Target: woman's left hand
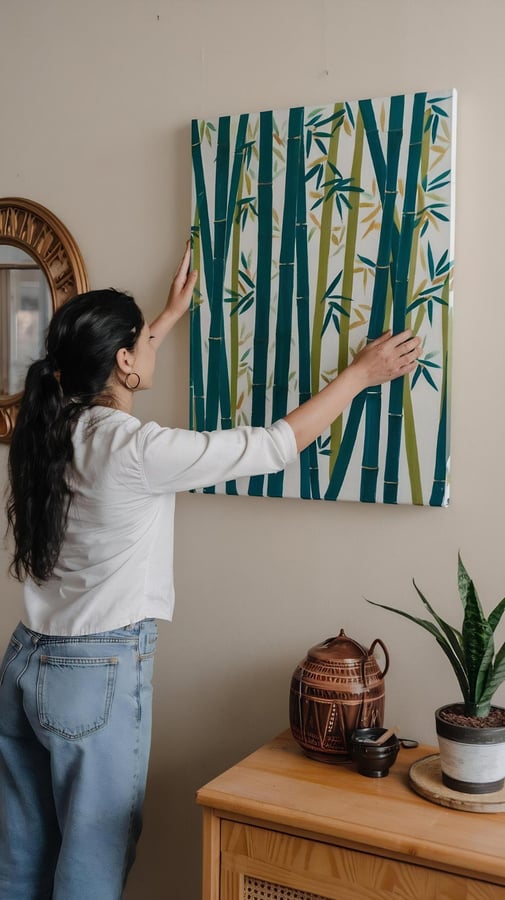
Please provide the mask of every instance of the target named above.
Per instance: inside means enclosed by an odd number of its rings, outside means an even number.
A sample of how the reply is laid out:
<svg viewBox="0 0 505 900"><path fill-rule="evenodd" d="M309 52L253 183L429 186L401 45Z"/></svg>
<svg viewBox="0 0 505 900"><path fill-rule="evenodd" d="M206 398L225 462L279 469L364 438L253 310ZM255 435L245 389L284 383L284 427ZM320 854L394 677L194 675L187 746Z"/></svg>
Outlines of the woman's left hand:
<svg viewBox="0 0 505 900"><path fill-rule="evenodd" d="M171 285L165 309L176 320L182 317L189 308L194 289L198 275L198 270L190 271L190 242L188 239L184 254L175 275Z"/></svg>
<svg viewBox="0 0 505 900"><path fill-rule="evenodd" d="M198 276L198 270L189 271L190 265L190 242L187 241L185 252L172 282L165 307L160 315L150 325L151 337L155 338L156 349L176 323L187 311L190 305L193 292Z"/></svg>

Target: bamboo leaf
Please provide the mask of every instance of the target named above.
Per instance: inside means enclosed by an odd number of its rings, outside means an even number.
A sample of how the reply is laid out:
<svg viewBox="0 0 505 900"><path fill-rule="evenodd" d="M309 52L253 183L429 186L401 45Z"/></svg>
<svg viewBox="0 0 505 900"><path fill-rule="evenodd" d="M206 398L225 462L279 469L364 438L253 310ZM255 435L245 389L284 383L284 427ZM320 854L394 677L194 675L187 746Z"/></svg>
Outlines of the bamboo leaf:
<svg viewBox="0 0 505 900"><path fill-rule="evenodd" d="M428 253L428 264L430 276L433 281L435 274L435 270L433 256L431 246L428 241L427 255Z"/></svg>
<svg viewBox="0 0 505 900"><path fill-rule="evenodd" d="M355 122L354 118L350 104L346 101L345 106L349 120L353 128L355 128Z"/></svg>
<svg viewBox="0 0 505 900"><path fill-rule="evenodd" d="M321 302L323 302L331 293L338 284L342 278L343 270L341 270L337 275L330 285L322 298Z"/></svg>
<svg viewBox="0 0 505 900"><path fill-rule="evenodd" d="M247 274L247 273L240 269L239 273L239 277L250 287L254 289L255 288L255 284L252 280Z"/></svg>
<svg viewBox="0 0 505 900"><path fill-rule="evenodd" d="M332 314L332 310L331 306L329 306L326 313L323 323L322 329L321 331L321 335L322 337L325 333L331 320Z"/></svg>
<svg viewBox="0 0 505 900"><path fill-rule="evenodd" d="M439 115L444 117L448 117L448 113L441 107L432 103L432 109Z"/></svg>
<svg viewBox="0 0 505 900"><path fill-rule="evenodd" d="M412 379L411 388L413 390L420 376L422 371L422 367L420 366L419 365L416 369Z"/></svg>
<svg viewBox="0 0 505 900"><path fill-rule="evenodd" d="M358 253L358 258L366 265L373 269L377 268L376 267L376 262L366 257L359 254Z"/></svg>
<svg viewBox="0 0 505 900"><path fill-rule="evenodd" d="M424 366L422 369L422 373L426 381L438 392L438 388L432 377L428 371Z"/></svg>

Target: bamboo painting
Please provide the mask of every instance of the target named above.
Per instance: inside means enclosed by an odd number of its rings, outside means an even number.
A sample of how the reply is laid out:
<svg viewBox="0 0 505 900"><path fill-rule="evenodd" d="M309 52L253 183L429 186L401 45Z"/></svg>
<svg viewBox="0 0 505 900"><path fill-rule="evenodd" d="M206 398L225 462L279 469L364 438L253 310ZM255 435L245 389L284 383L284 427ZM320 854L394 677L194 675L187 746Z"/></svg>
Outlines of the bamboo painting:
<svg viewBox="0 0 505 900"><path fill-rule="evenodd" d="M206 491L282 497L447 506L449 495L449 449L455 128L455 91L448 90L329 104L192 122L193 195L192 222L193 264L200 270L191 309L190 390L190 427L200 430L268 425L307 399L342 371L361 347L387 329L399 332L408 326L423 338L417 369L410 376L362 392L324 434L282 473L208 487Z"/></svg>

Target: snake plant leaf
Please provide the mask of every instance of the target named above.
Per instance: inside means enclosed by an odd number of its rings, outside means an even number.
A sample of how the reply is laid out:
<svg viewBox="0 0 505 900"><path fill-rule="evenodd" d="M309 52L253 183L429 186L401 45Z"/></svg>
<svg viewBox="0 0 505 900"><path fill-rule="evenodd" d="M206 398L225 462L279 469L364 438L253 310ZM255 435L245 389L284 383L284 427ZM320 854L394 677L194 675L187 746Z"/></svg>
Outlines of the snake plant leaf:
<svg viewBox="0 0 505 900"><path fill-rule="evenodd" d="M464 609L466 608L468 592L471 590L475 601L481 614L483 620L484 616L479 599L472 581L462 561L460 554L458 552L458 588L462 604Z"/></svg>
<svg viewBox="0 0 505 900"><path fill-rule="evenodd" d="M464 617L462 629L463 647L470 688L470 700L477 703L494 655L493 631L484 615L473 583L459 557L458 568L458 578L464 604Z"/></svg>
<svg viewBox="0 0 505 900"><path fill-rule="evenodd" d="M501 619L503 614L505 611L505 597L497 605L490 614L488 618L488 622L493 631L494 632Z"/></svg>
<svg viewBox="0 0 505 900"><path fill-rule="evenodd" d="M505 679L505 642L497 652L495 657L494 666L490 671L488 680L485 686L480 699L481 704L486 703L490 705L492 698L498 687L502 684Z"/></svg>
<svg viewBox="0 0 505 900"><path fill-rule="evenodd" d="M428 620L421 619L396 608L369 600L366 597L367 602L371 604L395 613L419 625L432 635L448 658L459 683L461 691L466 700L468 693L468 680L464 666L454 648L453 643L446 639L443 634L433 623ZM443 624L454 633L453 638L457 632L446 623Z"/></svg>
<svg viewBox="0 0 505 900"><path fill-rule="evenodd" d="M463 642L461 633L448 623L443 620L436 612L427 599L418 587L414 579L413 584L415 589L423 604L435 620L451 646L454 653L463 667L465 664L464 655L462 647Z"/></svg>

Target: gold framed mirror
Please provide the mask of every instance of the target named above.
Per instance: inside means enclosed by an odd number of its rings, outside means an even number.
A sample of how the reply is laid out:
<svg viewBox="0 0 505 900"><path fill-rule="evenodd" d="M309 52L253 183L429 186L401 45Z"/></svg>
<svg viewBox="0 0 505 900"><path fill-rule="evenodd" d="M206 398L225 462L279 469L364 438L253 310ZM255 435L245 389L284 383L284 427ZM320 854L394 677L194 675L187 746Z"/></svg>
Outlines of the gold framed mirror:
<svg viewBox="0 0 505 900"><path fill-rule="evenodd" d="M54 311L73 295L89 290L85 266L77 245L69 231L56 216L40 204L21 198L0 198L0 442L9 442L20 403L26 370L32 361L44 355L44 343L47 326Z"/></svg>

